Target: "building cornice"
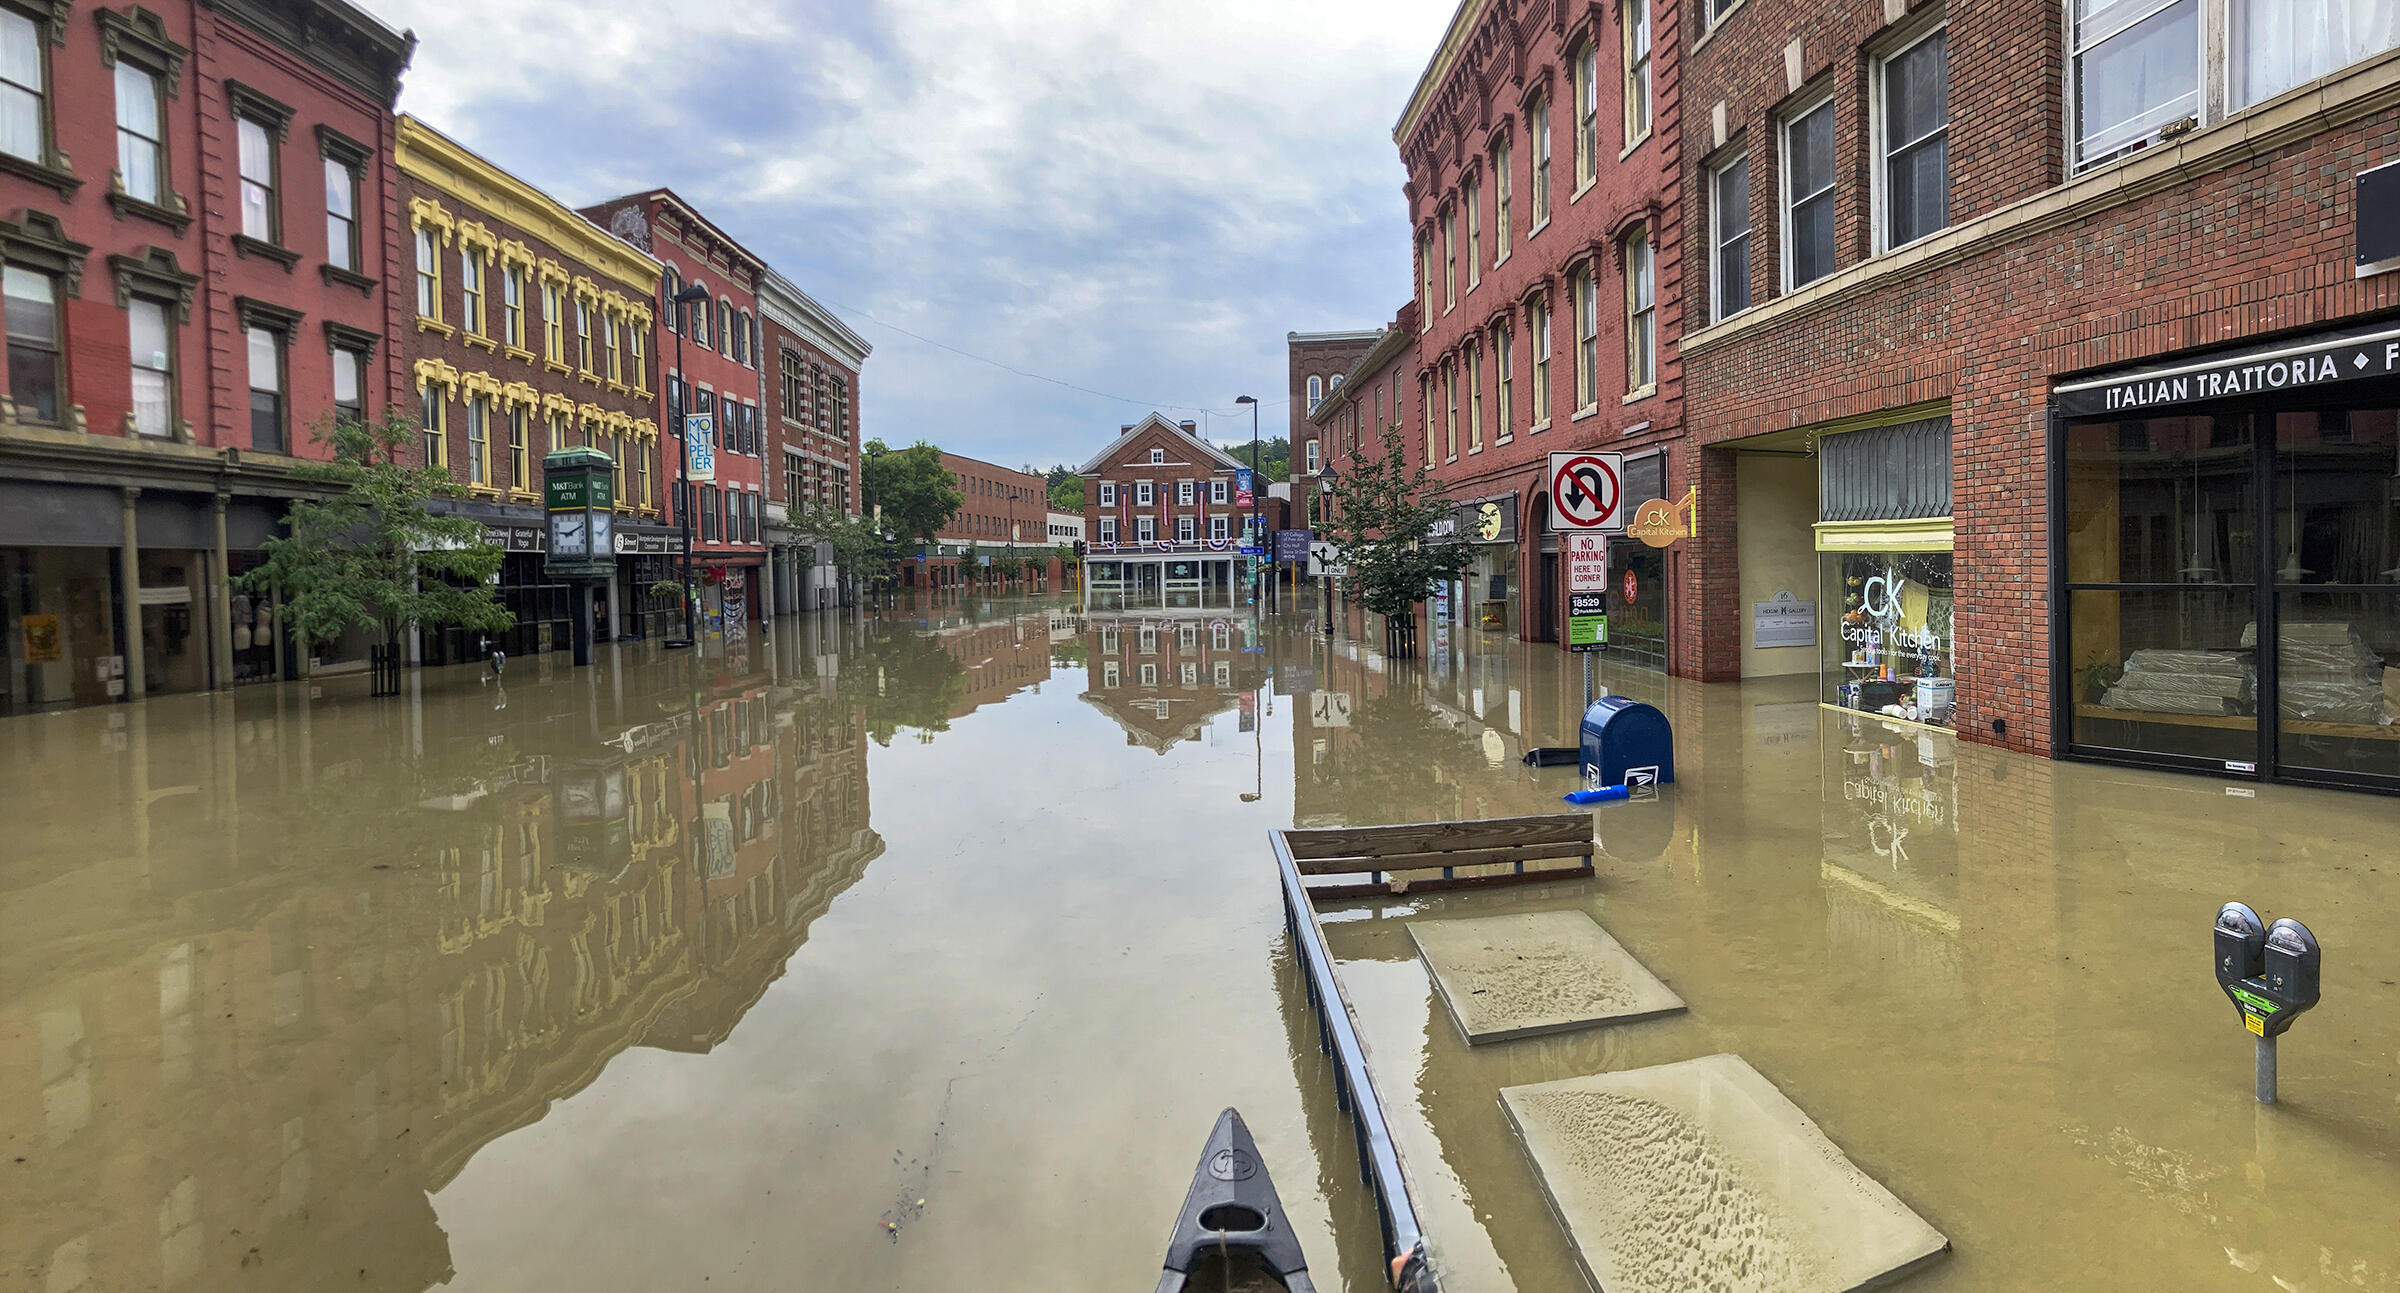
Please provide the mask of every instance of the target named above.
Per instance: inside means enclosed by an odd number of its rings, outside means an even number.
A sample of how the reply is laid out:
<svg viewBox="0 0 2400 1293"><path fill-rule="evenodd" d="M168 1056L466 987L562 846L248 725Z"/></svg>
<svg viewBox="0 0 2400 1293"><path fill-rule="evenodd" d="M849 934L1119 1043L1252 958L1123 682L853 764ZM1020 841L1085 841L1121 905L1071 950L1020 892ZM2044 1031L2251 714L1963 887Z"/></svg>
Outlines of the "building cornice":
<svg viewBox="0 0 2400 1293"><path fill-rule="evenodd" d="M847 362L854 372L860 370L873 347L821 304L770 267L765 273L758 296L761 312L827 354Z"/></svg>
<svg viewBox="0 0 2400 1293"><path fill-rule="evenodd" d="M1367 375L1383 367L1414 344L1417 339L1412 331L1403 327L1395 326L1385 330L1377 344L1364 354L1341 379L1338 390L1356 390ZM1337 401L1329 397L1321 402L1317 410L1306 415L1312 425L1323 426L1335 415ZM1349 399L1339 402L1346 407Z"/></svg>
<svg viewBox="0 0 2400 1293"><path fill-rule="evenodd" d="M616 238L551 197L407 113L397 117L395 159L401 172L536 236L626 286L646 300L657 291L663 269L659 260Z"/></svg>
<svg viewBox="0 0 2400 1293"><path fill-rule="evenodd" d="M1434 56L1420 76L1404 110L1393 129L1393 141L1405 149L1408 136L1413 133L1442 84L1447 78L1481 18L1489 6L1490 0L1461 0Z"/></svg>
<svg viewBox="0 0 2400 1293"><path fill-rule="evenodd" d="M417 42L413 31L396 32L356 7L339 0L202 0L209 7L221 11L280 44L338 80L380 101L388 110L398 102L402 75L411 63Z"/></svg>

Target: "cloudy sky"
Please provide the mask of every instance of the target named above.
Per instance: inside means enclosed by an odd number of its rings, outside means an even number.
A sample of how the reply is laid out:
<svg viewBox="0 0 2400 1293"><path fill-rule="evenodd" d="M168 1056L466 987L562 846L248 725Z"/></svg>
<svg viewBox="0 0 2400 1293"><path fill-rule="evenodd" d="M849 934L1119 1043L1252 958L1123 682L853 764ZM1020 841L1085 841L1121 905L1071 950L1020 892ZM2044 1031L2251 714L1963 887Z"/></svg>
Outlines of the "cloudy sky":
<svg viewBox="0 0 2400 1293"><path fill-rule="evenodd" d="M1286 424L1284 333L1385 324L1408 293L1408 235L1390 129L1453 8L1453 0L805 0L672 4L667 25L655 0L364 0L379 17L421 38L401 105L572 205L662 184L672 187L836 312L876 348L862 382L863 431L898 444L921 438L1005 464L1079 462L1151 406L1205 419L1214 439L1248 438L1234 395L1259 395L1268 436ZM944 347L1098 393L1020 376Z"/></svg>

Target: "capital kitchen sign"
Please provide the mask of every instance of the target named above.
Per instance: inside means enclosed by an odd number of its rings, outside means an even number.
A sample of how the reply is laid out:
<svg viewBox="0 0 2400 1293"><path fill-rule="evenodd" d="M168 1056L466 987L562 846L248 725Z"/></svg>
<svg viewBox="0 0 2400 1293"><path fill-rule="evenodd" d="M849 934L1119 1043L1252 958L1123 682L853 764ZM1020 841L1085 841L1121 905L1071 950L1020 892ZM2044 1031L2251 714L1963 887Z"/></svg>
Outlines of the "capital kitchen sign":
<svg viewBox="0 0 2400 1293"><path fill-rule="evenodd" d="M2268 349L2060 385L2053 394L2058 414L2068 417L2106 415L2174 405L2314 387L2400 374L2400 331L2388 328L2294 341Z"/></svg>

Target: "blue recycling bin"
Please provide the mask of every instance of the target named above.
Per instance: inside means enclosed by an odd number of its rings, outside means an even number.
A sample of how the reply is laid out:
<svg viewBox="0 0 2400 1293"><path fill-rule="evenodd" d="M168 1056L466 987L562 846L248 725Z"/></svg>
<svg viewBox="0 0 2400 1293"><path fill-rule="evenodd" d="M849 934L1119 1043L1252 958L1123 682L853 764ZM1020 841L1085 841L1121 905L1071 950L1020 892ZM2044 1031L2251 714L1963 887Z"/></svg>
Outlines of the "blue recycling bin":
<svg viewBox="0 0 2400 1293"><path fill-rule="evenodd" d="M1656 707L1621 697L1603 697L1588 707L1579 728L1580 765L1587 784L1610 786L1633 784L1666 784L1674 781L1674 755L1671 725Z"/></svg>

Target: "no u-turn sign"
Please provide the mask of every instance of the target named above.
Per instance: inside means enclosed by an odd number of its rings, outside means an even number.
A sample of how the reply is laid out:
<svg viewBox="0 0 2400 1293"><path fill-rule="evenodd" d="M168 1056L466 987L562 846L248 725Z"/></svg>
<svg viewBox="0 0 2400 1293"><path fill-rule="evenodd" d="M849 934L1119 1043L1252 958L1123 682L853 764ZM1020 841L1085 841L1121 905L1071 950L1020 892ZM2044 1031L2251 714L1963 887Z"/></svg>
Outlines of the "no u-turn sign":
<svg viewBox="0 0 2400 1293"><path fill-rule="evenodd" d="M1627 515L1622 504L1622 454L1595 450L1570 450L1550 453L1547 476L1553 529L1564 531L1623 531Z"/></svg>

